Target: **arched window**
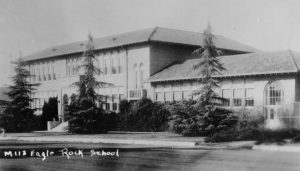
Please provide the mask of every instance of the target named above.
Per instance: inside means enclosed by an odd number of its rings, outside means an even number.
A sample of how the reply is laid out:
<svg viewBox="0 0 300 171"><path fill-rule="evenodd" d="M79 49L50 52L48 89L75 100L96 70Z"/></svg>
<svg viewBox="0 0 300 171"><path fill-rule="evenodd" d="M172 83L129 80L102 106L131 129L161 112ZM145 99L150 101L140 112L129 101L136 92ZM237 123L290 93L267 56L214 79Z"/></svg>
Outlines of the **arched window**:
<svg viewBox="0 0 300 171"><path fill-rule="evenodd" d="M143 63L140 63L139 69L140 73L140 77L139 75L140 79L140 88L143 88Z"/></svg>
<svg viewBox="0 0 300 171"><path fill-rule="evenodd" d="M277 81L272 82L268 83L265 89L265 99L266 105L281 105L283 101L283 90L279 82Z"/></svg>
<svg viewBox="0 0 300 171"><path fill-rule="evenodd" d="M138 69L137 64L134 64L134 78L135 80L134 81L136 90L138 88L138 84L137 86L138 82Z"/></svg>

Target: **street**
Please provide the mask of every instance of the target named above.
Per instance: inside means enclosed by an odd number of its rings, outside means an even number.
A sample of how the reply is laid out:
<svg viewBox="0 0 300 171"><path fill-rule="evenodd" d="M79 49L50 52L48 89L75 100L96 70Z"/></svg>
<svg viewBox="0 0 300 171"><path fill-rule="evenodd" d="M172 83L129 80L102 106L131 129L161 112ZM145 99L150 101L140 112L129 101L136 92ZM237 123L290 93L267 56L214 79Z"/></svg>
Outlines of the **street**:
<svg viewBox="0 0 300 171"><path fill-rule="evenodd" d="M6 141L0 143L0 151L1 155L0 164L0 170L36 171L45 170L94 170L126 170L130 171L153 170L190 170L205 171L207 170L216 171L220 170L225 171L237 171L257 170L266 171L270 170L275 171L300 171L300 153L271 152L257 151L244 149L238 150L215 150L185 149L157 148L127 145L93 144L52 143L28 142L18 141L20 142ZM49 156L43 161L41 157L36 156L30 157L16 157L3 156L4 151L21 151L25 149L28 153L33 150L41 152L47 150L54 151L55 155ZM119 151L119 157L115 156L103 156L95 155L91 156L91 150L98 151ZM70 151L82 150L85 155L73 155L69 156L63 155L58 150L67 149Z"/></svg>

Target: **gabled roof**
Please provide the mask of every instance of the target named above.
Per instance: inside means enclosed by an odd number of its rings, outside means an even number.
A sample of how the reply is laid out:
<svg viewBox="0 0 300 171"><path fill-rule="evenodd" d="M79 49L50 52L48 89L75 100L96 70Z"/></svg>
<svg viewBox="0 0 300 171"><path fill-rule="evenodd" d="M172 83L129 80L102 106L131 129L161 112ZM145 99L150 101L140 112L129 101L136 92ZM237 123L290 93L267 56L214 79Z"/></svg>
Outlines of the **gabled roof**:
<svg viewBox="0 0 300 171"><path fill-rule="evenodd" d="M157 27L151 28L125 33L99 38L94 39L95 49L104 49L123 46L142 43L149 42L160 42L180 44L186 45L197 46L201 46L202 44L203 34L199 33L172 29ZM79 53L83 52L85 46L86 40L77 42L61 45L51 47L25 57L27 61L46 58L59 56L68 54ZM222 36L216 36L215 43L217 47L223 49L234 50L244 52L256 52L257 50L251 47Z"/></svg>
<svg viewBox="0 0 300 171"><path fill-rule="evenodd" d="M215 77L223 77L244 76L259 75L264 74L293 73L297 73L300 68L300 54L294 51L286 50L287 51L269 52L262 52L242 54L239 55L223 56L220 57L220 62L223 63L226 70L220 75L215 75ZM199 70L194 70L193 66L201 60L199 59L191 59L181 63L175 64L159 72L152 76L147 80L150 82L154 82L175 80L179 80L196 79L201 77Z"/></svg>

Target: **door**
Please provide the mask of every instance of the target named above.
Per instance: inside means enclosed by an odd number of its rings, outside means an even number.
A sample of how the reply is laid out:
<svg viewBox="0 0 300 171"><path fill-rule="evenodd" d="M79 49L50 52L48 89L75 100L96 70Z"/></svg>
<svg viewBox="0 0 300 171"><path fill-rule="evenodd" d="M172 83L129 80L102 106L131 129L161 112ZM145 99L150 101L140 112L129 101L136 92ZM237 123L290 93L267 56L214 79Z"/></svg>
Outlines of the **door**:
<svg viewBox="0 0 300 171"><path fill-rule="evenodd" d="M279 82L278 81L275 81L268 83L265 88L265 93L264 98L265 104L264 102L265 114L266 128L271 129L276 129L281 127L282 126L279 117L283 103L283 90Z"/></svg>

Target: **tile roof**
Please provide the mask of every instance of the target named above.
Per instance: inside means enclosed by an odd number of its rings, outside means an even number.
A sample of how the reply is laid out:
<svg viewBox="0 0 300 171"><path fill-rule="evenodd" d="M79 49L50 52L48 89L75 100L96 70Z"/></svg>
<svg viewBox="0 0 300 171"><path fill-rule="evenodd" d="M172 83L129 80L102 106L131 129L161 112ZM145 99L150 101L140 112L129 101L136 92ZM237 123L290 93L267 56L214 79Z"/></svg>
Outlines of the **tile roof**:
<svg viewBox="0 0 300 171"><path fill-rule="evenodd" d="M261 52L251 53L236 55L225 56L221 56L220 59L226 69L221 75L214 75L218 77L243 76L250 75L271 74L280 73L295 73L299 71L300 67L300 54L294 51L286 50L287 51L269 52ZM193 66L201 60L197 59L190 59L182 63L175 64L155 74L148 79L149 82L176 80L193 79L200 78L199 70L194 70Z"/></svg>
<svg viewBox="0 0 300 171"><path fill-rule="evenodd" d="M155 27L156 28L151 28L130 32L114 35L94 39L95 49L104 49L122 46L135 44L147 42L161 42L181 44L196 46L201 46L202 42L203 34L199 33L172 29L167 28ZM27 56L24 59L29 61L33 60L46 58L75 53L79 53L83 52L85 46L86 40L77 42L61 45L51 47ZM245 52L255 52L258 50L251 47L227 38L222 36L217 35L215 41L216 46L222 49L227 49Z"/></svg>

